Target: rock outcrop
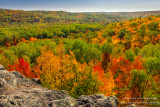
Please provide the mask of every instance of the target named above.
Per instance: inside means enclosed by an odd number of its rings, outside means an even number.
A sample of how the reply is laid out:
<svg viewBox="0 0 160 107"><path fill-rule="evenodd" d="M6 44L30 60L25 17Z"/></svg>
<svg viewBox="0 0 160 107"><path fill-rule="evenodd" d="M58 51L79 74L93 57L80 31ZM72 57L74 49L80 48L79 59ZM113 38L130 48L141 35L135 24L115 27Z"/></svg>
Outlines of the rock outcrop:
<svg viewBox="0 0 160 107"><path fill-rule="evenodd" d="M116 97L114 96L107 97L101 94L98 94L94 95L89 95L91 96L84 95L80 96L76 101L77 101L75 105L77 107L81 106L82 107L117 107L118 105L118 101Z"/></svg>
<svg viewBox="0 0 160 107"><path fill-rule="evenodd" d="M90 96L84 95L81 96L77 99L72 98L74 97L69 96L67 92L63 90L62 91L54 90L50 90L46 88L41 87L40 84L40 80L36 79L30 80L32 79L28 79L23 76L18 72L15 71L9 72L3 68L4 67L0 65L0 107L117 107L118 105L118 101L116 97L112 96L108 97L101 94L91 95Z"/></svg>

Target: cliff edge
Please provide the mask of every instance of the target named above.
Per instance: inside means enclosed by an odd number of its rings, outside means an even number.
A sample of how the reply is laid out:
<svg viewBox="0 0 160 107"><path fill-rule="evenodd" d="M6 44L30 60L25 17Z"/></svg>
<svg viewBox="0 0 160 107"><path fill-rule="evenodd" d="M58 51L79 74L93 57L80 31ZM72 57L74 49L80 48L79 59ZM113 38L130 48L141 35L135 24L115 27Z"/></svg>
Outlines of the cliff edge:
<svg viewBox="0 0 160 107"><path fill-rule="evenodd" d="M16 71L8 72L1 64L0 67L0 107L117 107L118 105L118 99L114 96L110 96L108 97L101 94L91 95L83 95L76 99L75 99L69 95L66 91L62 90L63 91L54 90L50 90L46 88L41 87L40 84L40 80L36 79L30 79L26 78Z"/></svg>

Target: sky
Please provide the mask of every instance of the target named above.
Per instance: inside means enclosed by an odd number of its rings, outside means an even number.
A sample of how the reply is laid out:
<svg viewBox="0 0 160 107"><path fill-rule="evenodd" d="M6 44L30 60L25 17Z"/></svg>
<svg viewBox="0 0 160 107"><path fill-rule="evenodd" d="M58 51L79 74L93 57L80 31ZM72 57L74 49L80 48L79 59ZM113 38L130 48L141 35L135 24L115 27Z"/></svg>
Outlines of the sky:
<svg viewBox="0 0 160 107"><path fill-rule="evenodd" d="M160 0L0 0L0 8L6 9L23 10L46 10L59 11L78 12L124 12L143 11L149 11L160 10Z"/></svg>

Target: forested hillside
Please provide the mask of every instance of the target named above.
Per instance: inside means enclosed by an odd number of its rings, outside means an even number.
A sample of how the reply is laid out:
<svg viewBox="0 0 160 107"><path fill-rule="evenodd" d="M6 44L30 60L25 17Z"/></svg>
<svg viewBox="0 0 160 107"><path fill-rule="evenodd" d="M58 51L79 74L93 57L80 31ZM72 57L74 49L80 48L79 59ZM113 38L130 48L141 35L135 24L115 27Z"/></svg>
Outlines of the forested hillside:
<svg viewBox="0 0 160 107"><path fill-rule="evenodd" d="M71 23L75 22L84 23L93 22L108 23L117 21L121 21L127 19L127 17L117 16L119 15L113 15L97 14L93 15L91 14L75 13L71 13L63 11L28 11L16 10L0 9L0 22L6 22L10 24L13 23Z"/></svg>
<svg viewBox="0 0 160 107"><path fill-rule="evenodd" d="M103 20L103 16L100 20L99 24L93 21L81 20L88 16L77 14L74 15L66 12L52 12L46 13L42 11L38 12L23 12L27 15L18 19L16 15L23 11L15 11L9 10L8 16L5 15L7 10L1 10L1 22L3 22L0 27L0 62L7 70L11 71L15 70L18 71L28 78L39 78L41 81L41 85L50 89L65 90L71 95L76 98L81 95L89 95L97 93L101 93L105 95L114 95L118 97L121 102L135 101L152 102L158 102L160 99L160 16L150 16L143 18L131 18L130 20L105 24L103 24L108 22L108 19ZM72 22L68 23L50 23L51 20L47 21L44 19L51 14L55 17L59 17L62 15L67 14L64 18L73 16ZM41 23L33 23L34 21L28 23L20 24L16 20L14 25L9 18L9 16L14 16L15 20L23 19L24 23L33 17L27 18L25 17L34 15L41 19ZM60 21L68 21L68 20L60 18ZM80 20L74 23L73 19ZM95 18L100 16L93 15ZM140 98L138 99L129 99L131 98ZM140 104L144 105L147 103L142 103ZM7 22L2 16L6 18Z"/></svg>

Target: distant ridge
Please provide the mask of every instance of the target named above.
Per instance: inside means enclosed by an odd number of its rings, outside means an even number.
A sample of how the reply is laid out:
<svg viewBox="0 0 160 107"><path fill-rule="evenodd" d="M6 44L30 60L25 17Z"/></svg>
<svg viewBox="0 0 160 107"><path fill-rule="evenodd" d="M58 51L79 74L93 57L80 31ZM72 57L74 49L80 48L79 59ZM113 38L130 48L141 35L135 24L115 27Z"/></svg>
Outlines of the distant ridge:
<svg viewBox="0 0 160 107"><path fill-rule="evenodd" d="M157 10L153 11L143 11L129 12L83 12L81 13L94 14L100 14L111 15L115 15L126 16L137 17L141 16L144 17L152 15L160 15L160 10Z"/></svg>
<svg viewBox="0 0 160 107"><path fill-rule="evenodd" d="M73 12L59 11L55 11L37 10L31 10L27 11L21 10L5 9L1 9L0 7L0 23L21 23L73 23L71 22L80 23L87 23L92 22L105 23L118 22L126 20L128 20L131 18L136 18L141 16L142 18L145 17L153 15L160 15L160 10L154 11L148 11L130 12Z"/></svg>
<svg viewBox="0 0 160 107"><path fill-rule="evenodd" d="M23 10L18 10L4 9L0 9L0 23L33 23L74 23L72 22L79 23L87 23L92 22L105 23L116 22L126 20L129 18L127 17L125 17L116 15L112 15L96 14L92 14L78 13L74 13L63 11L52 11L34 10L25 11Z"/></svg>

